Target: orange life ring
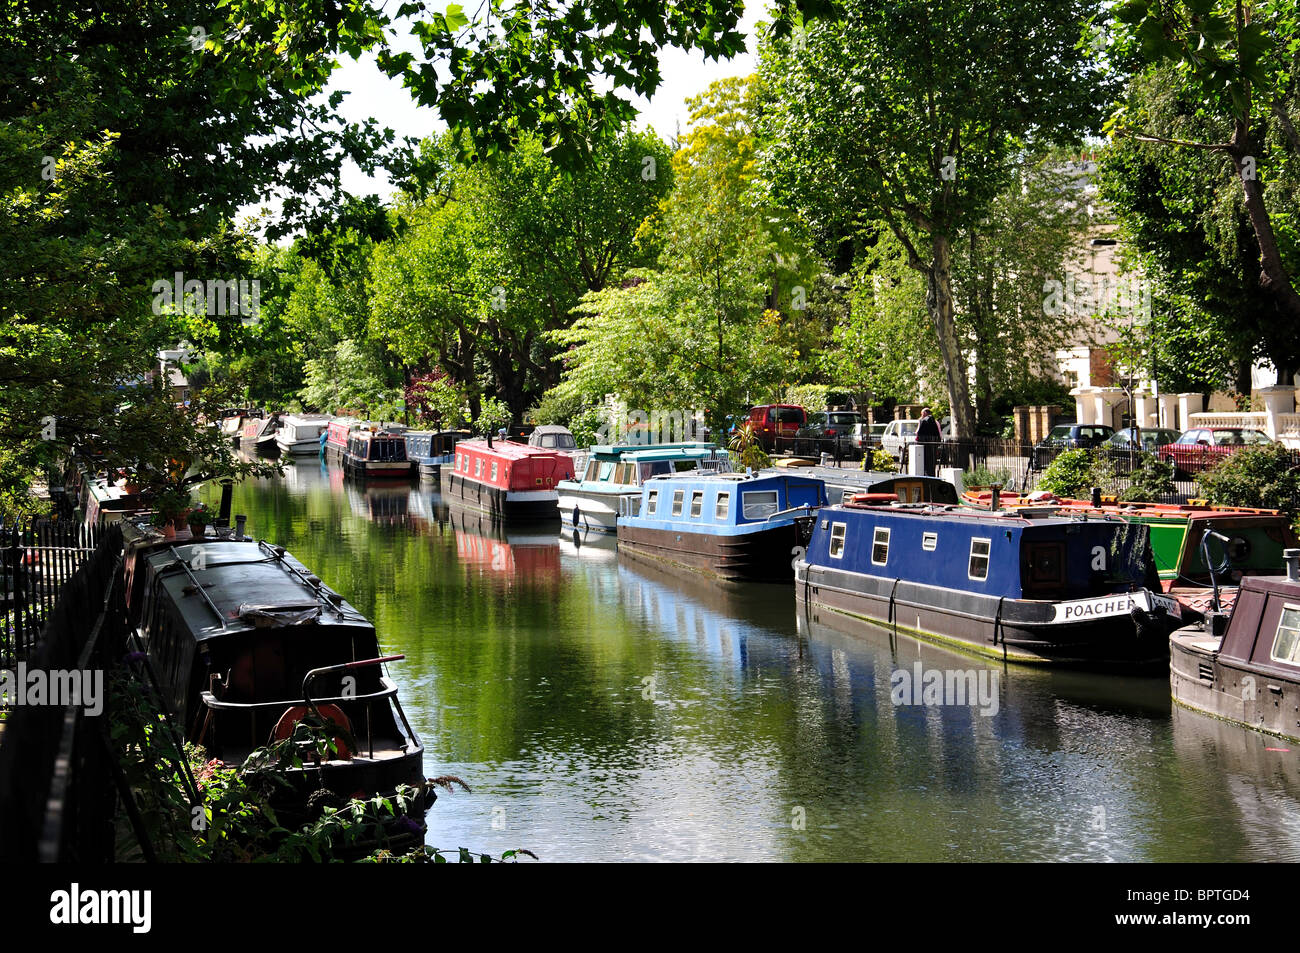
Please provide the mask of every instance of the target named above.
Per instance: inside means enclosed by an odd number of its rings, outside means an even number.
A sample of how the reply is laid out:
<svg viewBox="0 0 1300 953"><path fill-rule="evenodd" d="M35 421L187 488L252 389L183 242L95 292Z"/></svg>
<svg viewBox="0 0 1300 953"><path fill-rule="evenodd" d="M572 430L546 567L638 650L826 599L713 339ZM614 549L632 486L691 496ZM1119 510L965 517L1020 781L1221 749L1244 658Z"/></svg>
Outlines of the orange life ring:
<svg viewBox="0 0 1300 953"><path fill-rule="evenodd" d="M292 733L294 726L310 712L311 708L305 705L297 705L289 708L284 712L273 729L272 741L286 740ZM351 735L351 726L350 719L337 705L326 703L317 706L320 715ZM341 760L351 760L353 756L345 741L337 737L333 739L337 750L337 757Z"/></svg>

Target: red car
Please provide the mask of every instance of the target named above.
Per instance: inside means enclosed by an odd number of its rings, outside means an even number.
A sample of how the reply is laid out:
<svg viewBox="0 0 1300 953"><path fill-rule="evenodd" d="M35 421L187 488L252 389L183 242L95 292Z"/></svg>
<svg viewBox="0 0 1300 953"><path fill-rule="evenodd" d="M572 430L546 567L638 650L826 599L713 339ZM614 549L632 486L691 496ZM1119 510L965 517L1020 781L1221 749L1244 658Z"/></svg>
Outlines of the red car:
<svg viewBox="0 0 1300 953"><path fill-rule="evenodd" d="M746 420L752 427L763 449L770 453L775 449L790 450L793 445L793 439L800 428L807 425L807 413L801 405L772 404L755 406L747 412Z"/></svg>
<svg viewBox="0 0 1300 953"><path fill-rule="evenodd" d="M1206 470L1245 446L1268 444L1273 442L1265 433L1252 429L1228 427L1207 427L1188 430L1181 435L1176 442L1163 445L1156 450L1161 461L1174 465L1175 471L1189 474Z"/></svg>

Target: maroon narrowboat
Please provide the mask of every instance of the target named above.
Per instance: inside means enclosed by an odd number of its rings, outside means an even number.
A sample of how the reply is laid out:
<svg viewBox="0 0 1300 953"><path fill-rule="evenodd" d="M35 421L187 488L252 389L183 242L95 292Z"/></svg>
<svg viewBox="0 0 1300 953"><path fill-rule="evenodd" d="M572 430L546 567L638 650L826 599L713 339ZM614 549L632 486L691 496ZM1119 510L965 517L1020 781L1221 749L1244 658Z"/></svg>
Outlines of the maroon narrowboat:
<svg viewBox="0 0 1300 953"><path fill-rule="evenodd" d="M1300 549L1285 549L1286 576L1244 576L1225 628L1221 616L1212 615L1198 625L1181 628L1171 635L1171 688L1174 701L1186 707L1254 729L1300 741Z"/></svg>
<svg viewBox="0 0 1300 953"><path fill-rule="evenodd" d="M443 473L444 494L449 501L456 501L504 519L559 519L557 486L561 480L573 479L573 463L570 455L552 450L504 441L471 441L460 441L455 448L455 459L450 474Z"/></svg>
<svg viewBox="0 0 1300 953"><path fill-rule="evenodd" d="M340 417L331 421L326 428L326 438L322 448L327 459L333 458L341 461L348 450L348 440L350 432L361 423L358 419L350 417Z"/></svg>

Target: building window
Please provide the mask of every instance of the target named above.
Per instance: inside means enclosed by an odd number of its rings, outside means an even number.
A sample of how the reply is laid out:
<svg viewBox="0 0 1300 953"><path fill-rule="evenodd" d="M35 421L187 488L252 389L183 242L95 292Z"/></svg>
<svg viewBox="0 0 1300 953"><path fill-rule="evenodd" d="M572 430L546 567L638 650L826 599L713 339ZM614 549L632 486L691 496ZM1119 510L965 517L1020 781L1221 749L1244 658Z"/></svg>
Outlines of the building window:
<svg viewBox="0 0 1300 953"><path fill-rule="evenodd" d="M923 532L922 545L923 550L928 552L937 550L937 532Z"/></svg>
<svg viewBox="0 0 1300 953"><path fill-rule="evenodd" d="M728 518L729 508L729 492L720 492L718 495L715 508L715 518L720 521L724 521Z"/></svg>
<svg viewBox="0 0 1300 953"><path fill-rule="evenodd" d="M872 557L872 564L882 566L887 563L890 538L890 529L883 527L875 527L873 534Z"/></svg>
<svg viewBox="0 0 1300 953"><path fill-rule="evenodd" d="M1271 653L1274 660L1290 664L1300 664L1300 606L1287 606L1283 607Z"/></svg>
<svg viewBox="0 0 1300 953"><path fill-rule="evenodd" d="M846 529L847 529L846 523L836 523L832 524L831 535L829 545L829 557L838 559L842 557L845 546Z"/></svg>
<svg viewBox="0 0 1300 953"><path fill-rule="evenodd" d="M971 543L968 568L968 576L971 580L982 581L987 579L989 563L990 539L984 538L972 538Z"/></svg>
<svg viewBox="0 0 1300 953"><path fill-rule="evenodd" d="M693 519L700 517L702 513L702 509L703 491L698 490L692 492L690 512L690 517Z"/></svg>
<svg viewBox="0 0 1300 953"><path fill-rule="evenodd" d="M673 499L671 513L672 516L680 516L682 513L684 494L684 490L676 490L673 494Z"/></svg>

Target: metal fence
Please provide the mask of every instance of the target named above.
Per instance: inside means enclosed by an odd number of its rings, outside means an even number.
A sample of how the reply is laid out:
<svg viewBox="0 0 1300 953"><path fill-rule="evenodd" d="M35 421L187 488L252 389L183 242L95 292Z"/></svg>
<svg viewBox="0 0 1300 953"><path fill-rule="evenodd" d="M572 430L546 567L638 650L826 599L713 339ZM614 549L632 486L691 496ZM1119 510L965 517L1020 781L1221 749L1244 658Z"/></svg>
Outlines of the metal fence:
<svg viewBox="0 0 1300 953"><path fill-rule="evenodd" d="M64 587L93 552L103 536L103 530L97 525L88 526L71 520L36 519L13 522L0 518L0 627L0 667L11 667L30 655Z"/></svg>
<svg viewBox="0 0 1300 953"><path fill-rule="evenodd" d="M56 678L68 685L67 674L100 673L99 714L89 715L84 691L74 700L47 697L13 706L0 735L0 860L7 862L109 862L113 857L116 762L109 739L106 670L124 655L128 630L123 589L120 528L112 527L100 534L95 551L61 587L61 598L50 613L42 642L25 662L24 673L41 673L50 687Z"/></svg>

